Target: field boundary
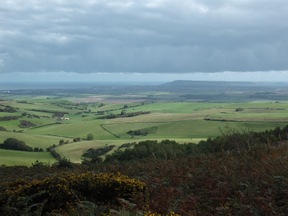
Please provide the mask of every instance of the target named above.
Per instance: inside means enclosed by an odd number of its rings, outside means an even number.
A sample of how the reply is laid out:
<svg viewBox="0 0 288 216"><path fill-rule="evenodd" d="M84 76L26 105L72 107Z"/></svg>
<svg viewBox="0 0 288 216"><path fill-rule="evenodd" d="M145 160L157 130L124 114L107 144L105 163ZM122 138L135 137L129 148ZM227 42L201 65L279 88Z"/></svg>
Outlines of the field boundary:
<svg viewBox="0 0 288 216"><path fill-rule="evenodd" d="M106 128L105 128L103 124L100 124L100 127L104 130L111 134L117 138L122 138L116 134L115 134Z"/></svg>

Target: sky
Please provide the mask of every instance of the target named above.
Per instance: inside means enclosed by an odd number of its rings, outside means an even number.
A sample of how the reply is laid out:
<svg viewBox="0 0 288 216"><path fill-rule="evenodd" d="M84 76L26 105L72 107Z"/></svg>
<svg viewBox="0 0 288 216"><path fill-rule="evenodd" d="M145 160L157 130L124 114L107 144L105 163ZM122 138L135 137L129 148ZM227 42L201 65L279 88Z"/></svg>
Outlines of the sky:
<svg viewBox="0 0 288 216"><path fill-rule="evenodd" d="M278 81L288 81L288 0L128 0L51 0L47 1L35 0L1 0L0 9L0 82L15 81L19 82L36 81L103 81L167 81L181 79L204 80Z"/></svg>

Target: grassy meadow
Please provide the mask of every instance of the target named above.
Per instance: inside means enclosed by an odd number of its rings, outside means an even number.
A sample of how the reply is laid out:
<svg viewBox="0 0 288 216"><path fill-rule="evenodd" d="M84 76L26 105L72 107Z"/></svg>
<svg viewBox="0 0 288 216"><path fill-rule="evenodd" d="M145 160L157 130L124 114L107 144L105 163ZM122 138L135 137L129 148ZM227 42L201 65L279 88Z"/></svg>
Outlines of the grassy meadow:
<svg viewBox="0 0 288 216"><path fill-rule="evenodd" d="M181 143L190 142L196 143L201 140L220 135L223 130L228 127L259 131L286 126L288 122L288 102L284 101L257 100L238 103L233 102L192 102L150 101L142 95L128 95L113 97L102 95L81 94L76 96L65 95L61 96L16 96L6 97L0 101L0 109L8 106L13 108L13 112L0 111L0 124L5 130L0 131L0 143L10 137L16 138L23 141L28 145L34 148L41 148L45 150L52 145L58 145L60 140L64 140L66 144L57 147L56 152L74 162L81 162L81 156L88 148L98 148L107 145L119 146L124 143L150 139L160 140L165 139L173 139ZM35 161L51 162L55 161L48 152L34 152L26 153L9 150L0 150L0 164L11 165L19 164L30 165ZM139 130L146 131L147 135L130 135L126 132ZM93 140L89 141L86 140L88 132L93 134ZM28 122L32 125L21 125L21 121ZM132 113L136 115L132 117L124 116ZM80 138L79 142L74 142L73 138ZM155 95L160 96L158 91ZM111 114L115 117L110 118Z"/></svg>
<svg viewBox="0 0 288 216"><path fill-rule="evenodd" d="M1 160L1 164L4 165L14 166L17 165L32 166L30 165L36 162L36 161L40 161L47 164L52 164L56 162L56 161L49 152L26 152L22 151L8 150L0 149Z"/></svg>

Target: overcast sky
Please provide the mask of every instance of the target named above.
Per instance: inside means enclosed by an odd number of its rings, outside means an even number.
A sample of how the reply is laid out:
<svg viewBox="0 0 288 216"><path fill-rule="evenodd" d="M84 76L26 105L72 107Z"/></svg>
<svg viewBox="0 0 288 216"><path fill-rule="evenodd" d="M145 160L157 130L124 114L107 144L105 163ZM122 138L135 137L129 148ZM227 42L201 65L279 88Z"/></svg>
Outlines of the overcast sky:
<svg viewBox="0 0 288 216"><path fill-rule="evenodd" d="M26 72L30 75L41 72L41 77L53 77L59 72L59 76L68 73L74 74L95 73L99 78L101 74L113 73L117 75L133 73L133 77L142 73L165 74L169 73L181 77L186 73L207 75L217 71L220 77L221 72L237 71L236 78L243 72L243 80L251 72L267 72L267 76L273 74L283 81L283 76L288 81L288 0L282 0L114 0L1 0L0 7L0 79L17 78L19 73Z"/></svg>

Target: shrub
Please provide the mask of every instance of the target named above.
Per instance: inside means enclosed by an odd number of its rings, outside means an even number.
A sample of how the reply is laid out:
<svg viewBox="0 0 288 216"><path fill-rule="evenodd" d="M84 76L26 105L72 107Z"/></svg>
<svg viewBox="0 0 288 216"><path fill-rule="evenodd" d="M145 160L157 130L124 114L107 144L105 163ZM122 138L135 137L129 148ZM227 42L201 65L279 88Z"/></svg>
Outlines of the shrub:
<svg viewBox="0 0 288 216"><path fill-rule="evenodd" d="M17 140L16 138L8 138L2 143L4 144L0 144L0 148L5 149L17 150L22 151L33 151L33 148L27 145L26 145L24 141Z"/></svg>
<svg viewBox="0 0 288 216"><path fill-rule="evenodd" d="M0 121L8 121L15 120L19 119L19 116L2 116L1 118L0 116Z"/></svg>
<svg viewBox="0 0 288 216"><path fill-rule="evenodd" d="M33 164L32 162L32 167L37 167L46 168L50 166L49 164L36 160Z"/></svg>
<svg viewBox="0 0 288 216"><path fill-rule="evenodd" d="M130 130L126 133L132 136L145 136L149 133L147 131L143 130Z"/></svg>
<svg viewBox="0 0 288 216"><path fill-rule="evenodd" d="M67 209L72 205L76 205L82 201L86 201L96 203L112 203L117 204L117 199L122 198L128 200L134 197L138 194L142 194L144 199L145 197L146 185L141 181L119 174L113 174L103 173L95 174L88 172L89 173L77 174L69 174L51 177L42 180L24 181L25 180L13 182L6 186L6 188L1 191L0 196L0 213L4 209L14 209L14 212L18 210L17 215L25 212L30 214L41 207L41 213L51 212L58 209Z"/></svg>
<svg viewBox="0 0 288 216"><path fill-rule="evenodd" d="M137 144L131 143L132 144L126 143L125 146L133 146L133 148L127 148L124 150L120 149L120 148L109 155L107 155L105 160L106 162L117 161L127 161L141 159L149 158L158 159L173 159L178 158L191 153L191 149L196 145L191 143L189 144L180 144L172 140L163 140L159 142L155 140L145 140L147 141L142 141Z"/></svg>
<svg viewBox="0 0 288 216"><path fill-rule="evenodd" d="M89 141L94 139L94 137L92 133L88 133L87 136L87 140L89 140Z"/></svg>
<svg viewBox="0 0 288 216"><path fill-rule="evenodd" d="M58 160L58 162L56 164L57 167L64 168L73 168L73 164L74 165L70 160L66 158L61 158L61 156Z"/></svg>
<svg viewBox="0 0 288 216"><path fill-rule="evenodd" d="M5 108L0 108L0 112L5 112L12 113L17 112L17 109L19 108L15 108L11 106L7 105L5 106L3 107Z"/></svg>
<svg viewBox="0 0 288 216"><path fill-rule="evenodd" d="M78 138L74 138L73 141L74 142L80 142L81 140L81 138L77 137Z"/></svg>
<svg viewBox="0 0 288 216"><path fill-rule="evenodd" d="M52 148L49 150L52 156L57 160L61 160L61 155L57 152L56 152L55 148Z"/></svg>
<svg viewBox="0 0 288 216"><path fill-rule="evenodd" d="M29 121L23 120L21 120L20 123L19 127L24 128L28 128L36 126L36 125Z"/></svg>
<svg viewBox="0 0 288 216"><path fill-rule="evenodd" d="M7 129L5 127L1 126L0 127L0 131L7 131Z"/></svg>

